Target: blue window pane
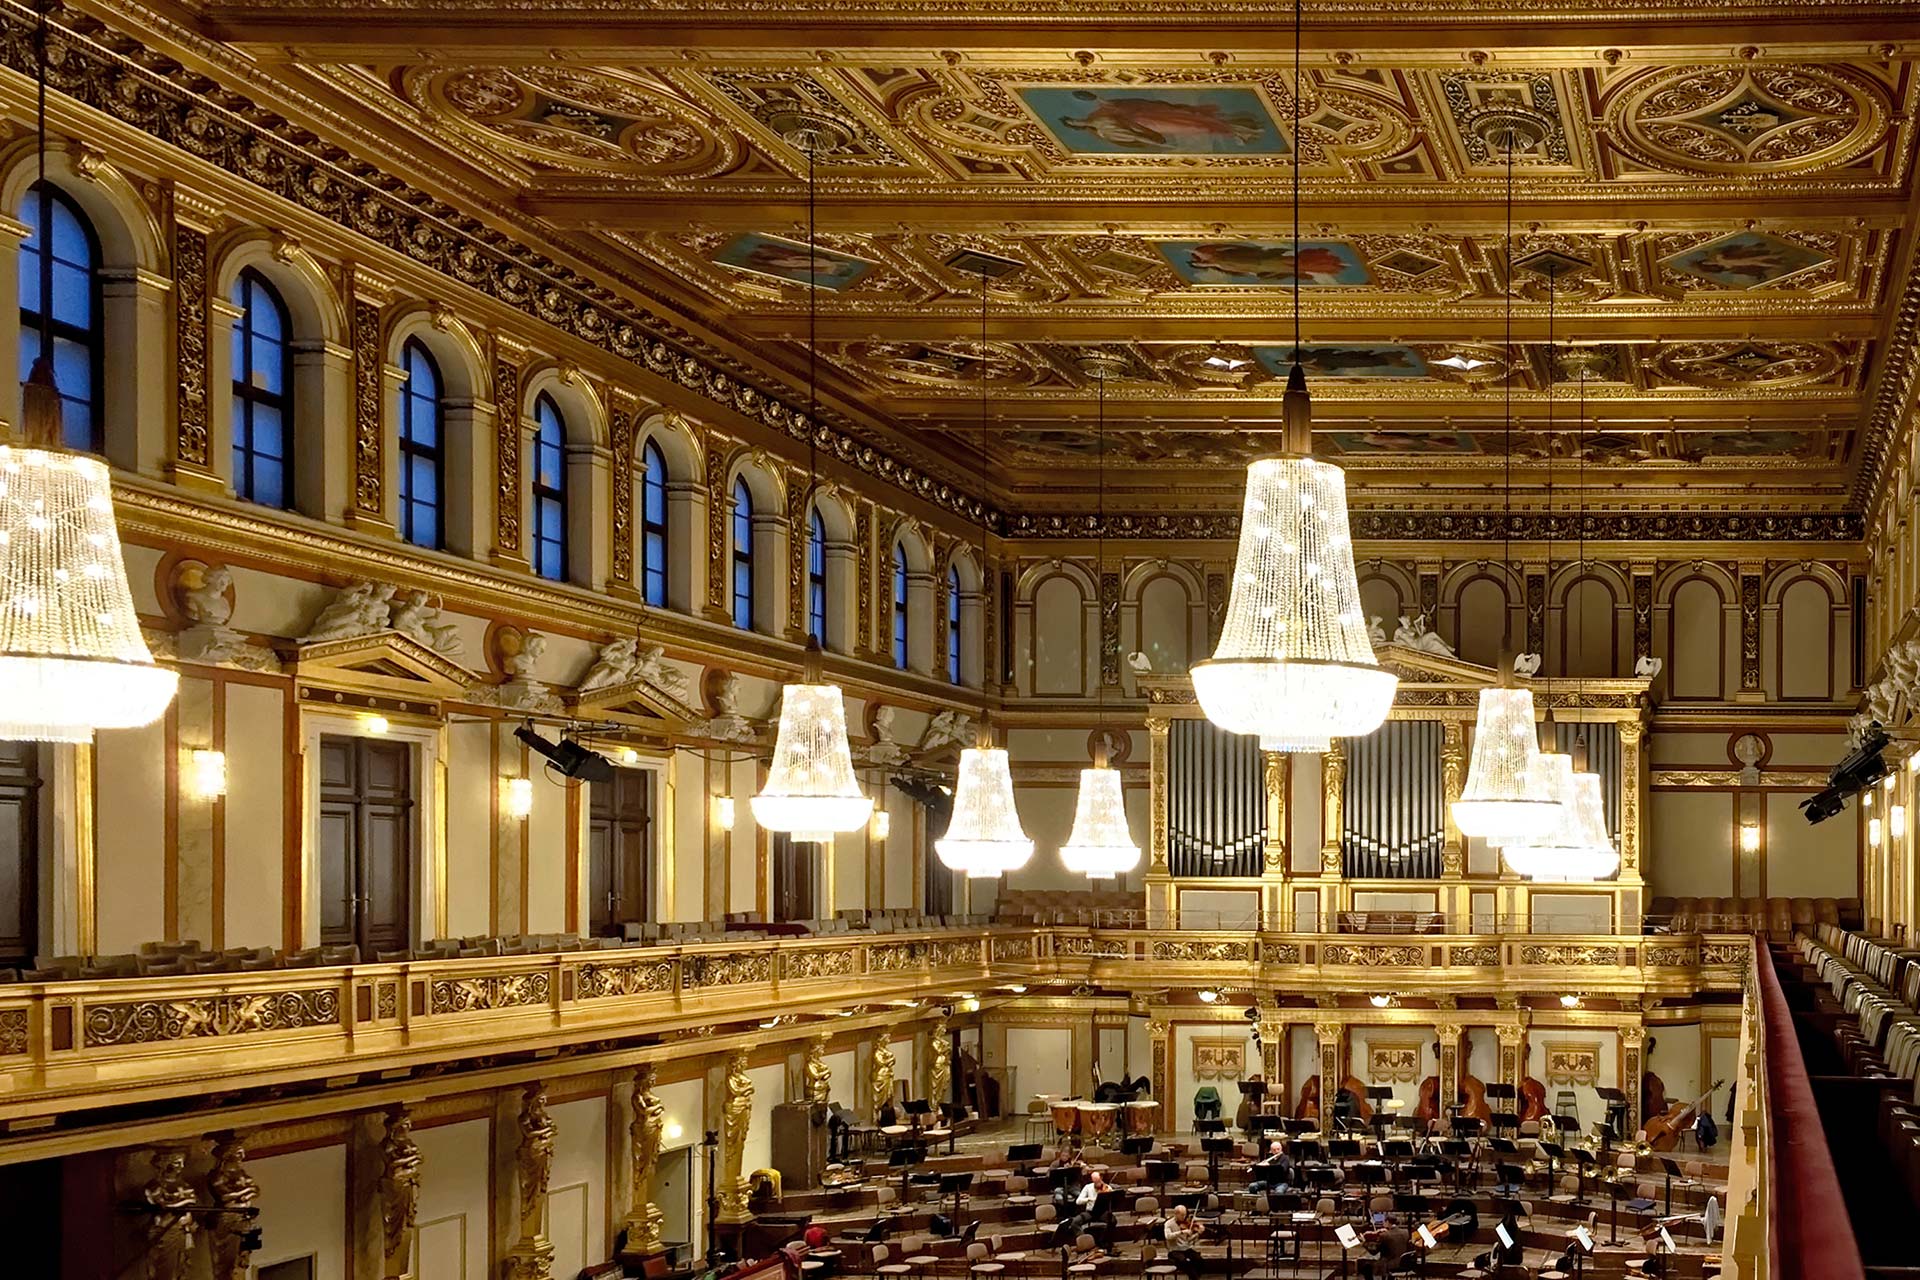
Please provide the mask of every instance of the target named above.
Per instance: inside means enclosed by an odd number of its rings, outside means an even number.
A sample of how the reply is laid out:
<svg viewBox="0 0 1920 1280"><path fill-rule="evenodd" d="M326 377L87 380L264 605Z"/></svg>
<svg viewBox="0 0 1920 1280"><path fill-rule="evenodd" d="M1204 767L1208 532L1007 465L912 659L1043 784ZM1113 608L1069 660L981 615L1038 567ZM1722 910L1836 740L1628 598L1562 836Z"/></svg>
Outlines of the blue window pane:
<svg viewBox="0 0 1920 1280"><path fill-rule="evenodd" d="M41 286L38 247L31 241L24 243L20 252L18 272L19 305L23 311L37 311Z"/></svg>
<svg viewBox="0 0 1920 1280"><path fill-rule="evenodd" d="M272 506L284 506L283 471L279 460L263 457L253 459L251 492L248 496L253 501Z"/></svg>
<svg viewBox="0 0 1920 1280"><path fill-rule="evenodd" d="M439 536L437 519L437 511L430 507L416 506L412 510L406 537L409 542L430 549L437 549L439 545Z"/></svg>
<svg viewBox="0 0 1920 1280"><path fill-rule="evenodd" d="M286 336L276 298L268 296L266 288L249 280L249 323L256 337L278 345Z"/></svg>
<svg viewBox="0 0 1920 1280"><path fill-rule="evenodd" d="M406 398L406 436L409 441L426 448L434 448L438 446L437 401L433 398L410 393Z"/></svg>
<svg viewBox="0 0 1920 1280"><path fill-rule="evenodd" d="M251 385L257 389L272 394L280 394L284 389L284 349L278 342L262 339L256 336L252 344L250 374Z"/></svg>
<svg viewBox="0 0 1920 1280"><path fill-rule="evenodd" d="M53 349L55 375L62 394L79 400L91 400L92 368L91 352L79 343L66 338L56 338Z"/></svg>
<svg viewBox="0 0 1920 1280"><path fill-rule="evenodd" d="M537 452L535 484L554 490L560 488L563 482L563 466L561 449L543 440Z"/></svg>
<svg viewBox="0 0 1920 1280"><path fill-rule="evenodd" d="M92 287L91 272L85 268L56 263L51 271L54 296L53 317L58 321L84 328L91 327L91 301Z"/></svg>
<svg viewBox="0 0 1920 1280"><path fill-rule="evenodd" d="M252 407L249 443L254 454L284 461L285 454L282 448L282 426L280 410L270 405L263 404Z"/></svg>
<svg viewBox="0 0 1920 1280"><path fill-rule="evenodd" d="M62 396L62 436L64 445L71 450L82 452L94 450L96 436L91 403Z"/></svg>

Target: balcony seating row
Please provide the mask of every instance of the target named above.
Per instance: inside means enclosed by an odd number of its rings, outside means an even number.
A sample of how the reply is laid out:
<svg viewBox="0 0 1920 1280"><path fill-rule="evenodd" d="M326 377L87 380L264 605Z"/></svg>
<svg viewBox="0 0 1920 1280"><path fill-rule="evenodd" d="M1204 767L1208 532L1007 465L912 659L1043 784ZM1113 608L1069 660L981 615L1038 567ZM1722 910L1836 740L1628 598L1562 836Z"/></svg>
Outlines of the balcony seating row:
<svg viewBox="0 0 1920 1280"><path fill-rule="evenodd" d="M1788 941L1798 932L1808 931L1824 923L1857 930L1863 923L1862 904L1858 898L1802 897L1654 897L1644 920L1648 932L1696 933L1700 932L1764 933L1775 940Z"/></svg>
<svg viewBox="0 0 1920 1280"><path fill-rule="evenodd" d="M995 904L994 918L1001 922L1085 926L1138 924L1145 920L1145 891L1105 890L1008 890L1001 893Z"/></svg>
<svg viewBox="0 0 1920 1280"><path fill-rule="evenodd" d="M1812 988L1813 1019L1830 1030L1833 1056L1852 1080L1822 1080L1821 1054L1808 1060L1816 1091L1827 1090L1830 1099L1821 1103L1823 1118L1834 1107L1827 1129L1838 1169L1859 1173L1864 1155L1840 1150L1841 1144L1874 1137L1906 1194L1903 1220L1920 1204L1920 1015L1920 950L1894 945L1828 923L1796 939L1797 957L1822 986ZM1783 968L1792 954L1776 948ZM1850 1110L1833 1105L1833 1094L1844 1087L1838 1101ZM1872 1253L1869 1240L1862 1238L1862 1248Z"/></svg>

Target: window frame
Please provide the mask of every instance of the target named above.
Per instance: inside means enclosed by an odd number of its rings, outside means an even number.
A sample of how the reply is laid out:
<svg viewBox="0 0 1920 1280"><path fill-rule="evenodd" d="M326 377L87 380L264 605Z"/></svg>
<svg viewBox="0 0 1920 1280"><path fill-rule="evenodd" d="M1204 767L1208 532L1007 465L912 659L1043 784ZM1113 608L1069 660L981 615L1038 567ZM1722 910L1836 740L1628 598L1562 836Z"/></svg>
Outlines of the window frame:
<svg viewBox="0 0 1920 1280"><path fill-rule="evenodd" d="M396 441L399 463L396 521L401 538L410 544L432 550L446 549L447 504L446 499L446 405L444 372L428 346L419 337L409 337L402 345L400 365L406 374L399 392L399 420L396 426ZM433 409L434 445L423 446L411 438L415 400L430 400ZM429 459L436 489L431 502L424 502L412 494L412 462L416 457ZM413 536L414 506L430 507L435 513L433 542L422 542ZM418 395L413 390L414 369L413 360L417 353L434 380L432 396Z"/></svg>
<svg viewBox="0 0 1920 1280"><path fill-rule="evenodd" d="M896 541L893 552L893 568L891 576L892 606L892 630L890 650L894 666L903 671L910 669L911 649L911 622L908 595L910 587L910 570L904 544Z"/></svg>
<svg viewBox="0 0 1920 1280"><path fill-rule="evenodd" d="M949 682L955 685L964 685L964 674L962 666L962 589L957 567L950 564L947 577L947 644L946 663Z"/></svg>
<svg viewBox="0 0 1920 1280"><path fill-rule="evenodd" d="M808 634L824 648L827 643L827 604L828 600L825 521L817 505L811 512L808 528L807 569L806 577Z"/></svg>
<svg viewBox="0 0 1920 1280"><path fill-rule="evenodd" d="M755 630L757 569L753 545L753 527L754 508L751 490L744 477L737 477L733 486L730 519L731 541L731 613L734 625L741 630Z"/></svg>
<svg viewBox="0 0 1920 1280"><path fill-rule="evenodd" d="M86 350L91 383L89 396L82 402L67 389L61 391L62 441L68 447L99 454L105 451L104 331L101 241L90 217L74 198L54 182L35 182L28 189L21 213L26 215L28 202L38 210L44 190L49 224L55 207L65 208L79 229L87 254L88 305L91 324L87 329L56 317L50 320L47 337L55 346L63 338ZM41 239L38 249L37 294L42 307L51 307L54 258L51 226L37 228ZM80 446L67 434L66 408L69 403L85 403L89 415L87 444ZM21 333L35 338L35 356L50 354L40 340L41 313L20 306ZM21 241L19 253L24 257L32 236ZM32 361L20 372L23 380L31 373Z"/></svg>
<svg viewBox="0 0 1920 1280"><path fill-rule="evenodd" d="M671 545L669 532L668 487L669 478L665 456L656 441L649 439L642 446L642 475L639 532L640 585L643 603L655 607L667 607L670 588L668 560ZM652 513L652 495L656 488L659 496L659 519L654 521Z"/></svg>
<svg viewBox="0 0 1920 1280"><path fill-rule="evenodd" d="M529 485L532 546L531 568L536 575L546 580L564 582L569 580L568 518L569 512L565 416L549 392L541 391L535 398L533 419L535 424ZM555 485L542 484L542 453L550 448L556 453ZM544 511L550 506L556 511L559 531L557 540L545 537ZM553 572L548 572L544 561L549 545L556 551L557 559ZM550 444L546 437L550 426L555 438Z"/></svg>
<svg viewBox="0 0 1920 1280"><path fill-rule="evenodd" d="M294 508L294 435L295 401L292 391L292 315L278 287L255 267L243 268L234 282L235 304L241 311L234 324L243 358L231 371L233 406L232 414L233 484L235 495L245 501L282 510ZM261 406L275 410L280 414L281 492L278 503L259 498L253 473L260 452L254 445L256 411ZM272 306L280 324L279 353L279 392L269 392L253 384L255 331L252 301L263 295Z"/></svg>

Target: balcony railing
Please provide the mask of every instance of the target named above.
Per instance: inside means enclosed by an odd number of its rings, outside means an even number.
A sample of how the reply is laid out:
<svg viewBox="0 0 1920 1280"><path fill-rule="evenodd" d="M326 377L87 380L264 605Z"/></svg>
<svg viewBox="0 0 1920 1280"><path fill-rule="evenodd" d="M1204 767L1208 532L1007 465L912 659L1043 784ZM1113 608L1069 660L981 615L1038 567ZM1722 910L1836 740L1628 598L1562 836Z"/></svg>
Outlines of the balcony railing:
<svg viewBox="0 0 1920 1280"><path fill-rule="evenodd" d="M1387 973L1398 990L1471 988L1499 992L1650 990L1678 993L1738 988L1752 942L1734 935L1352 934L1155 930L1131 925L1121 928L1012 926L458 959L0 986L0 1123L225 1088L265 1085L382 1070L482 1053L526 1052L786 1014L819 1013L913 997L986 990L994 984L1092 980L1117 988L1182 985L1336 992L1379 989Z"/></svg>

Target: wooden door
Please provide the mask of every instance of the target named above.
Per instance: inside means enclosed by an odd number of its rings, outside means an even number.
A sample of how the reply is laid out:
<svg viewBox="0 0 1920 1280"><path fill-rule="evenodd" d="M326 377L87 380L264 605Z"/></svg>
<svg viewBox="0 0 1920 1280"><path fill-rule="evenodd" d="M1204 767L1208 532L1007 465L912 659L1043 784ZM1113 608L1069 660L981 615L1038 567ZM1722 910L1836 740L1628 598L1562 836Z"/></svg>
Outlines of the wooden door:
<svg viewBox="0 0 1920 1280"><path fill-rule="evenodd" d="M651 777L644 770L616 769L612 781L590 783L589 801L588 858L590 931L596 935L618 934L625 923L649 920L649 894Z"/></svg>
<svg viewBox="0 0 1920 1280"><path fill-rule="evenodd" d="M405 744L360 738L327 736L322 738L320 761L320 842L321 940L323 945L358 945L363 960L372 960L381 952L405 951L410 945L412 838L411 749Z"/></svg>
<svg viewBox="0 0 1920 1280"><path fill-rule="evenodd" d="M800 921L815 919L815 870L824 847L818 844L797 842L785 833L770 833L770 856L772 863L772 919L776 921Z"/></svg>
<svg viewBox="0 0 1920 1280"><path fill-rule="evenodd" d="M0 741L0 967L32 967L38 948L38 881L41 779L39 766L40 752L36 743Z"/></svg>

